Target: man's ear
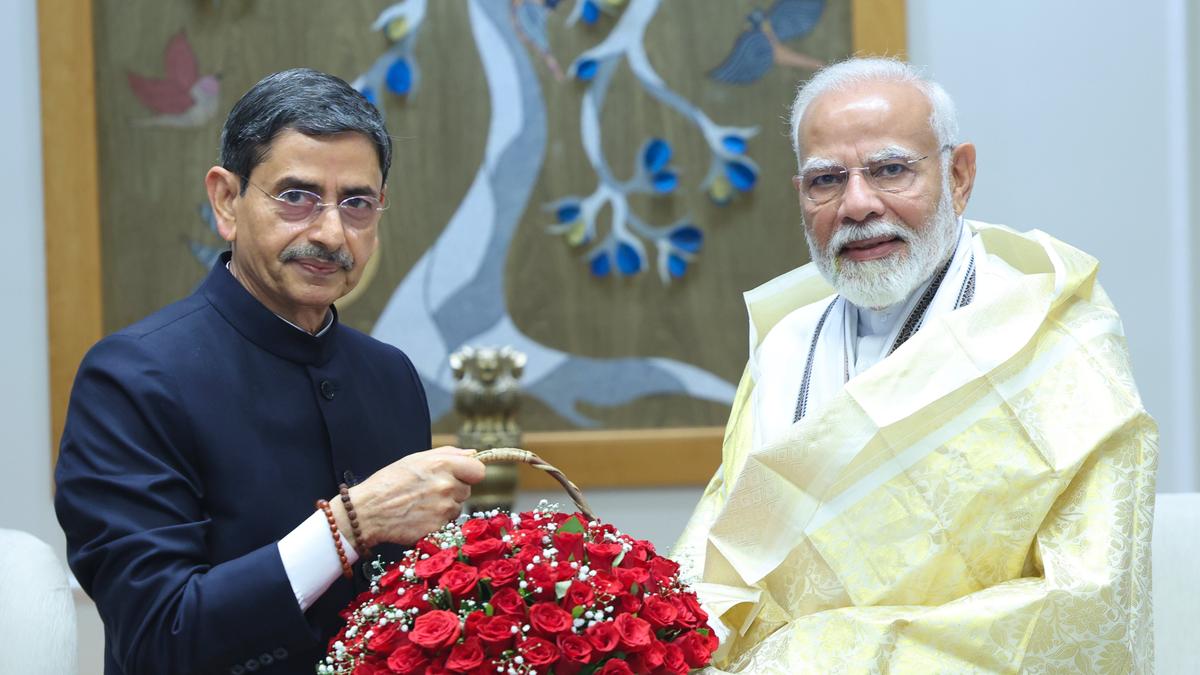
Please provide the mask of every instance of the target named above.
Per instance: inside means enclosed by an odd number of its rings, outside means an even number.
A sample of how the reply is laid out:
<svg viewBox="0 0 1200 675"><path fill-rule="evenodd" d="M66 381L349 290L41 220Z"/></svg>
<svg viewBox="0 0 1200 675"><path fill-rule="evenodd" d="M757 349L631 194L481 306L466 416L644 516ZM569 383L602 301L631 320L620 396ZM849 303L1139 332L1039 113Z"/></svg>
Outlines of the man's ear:
<svg viewBox="0 0 1200 675"><path fill-rule="evenodd" d="M241 179L235 174L219 166L212 166L205 176L205 184L219 235L224 239L232 243L236 237L236 211L234 207L234 202L241 192Z"/></svg>
<svg viewBox="0 0 1200 675"><path fill-rule="evenodd" d="M952 191L953 205L956 215L962 215L968 203L973 187L976 171L976 150L974 145L970 143L961 143L952 150L950 170L950 182Z"/></svg>

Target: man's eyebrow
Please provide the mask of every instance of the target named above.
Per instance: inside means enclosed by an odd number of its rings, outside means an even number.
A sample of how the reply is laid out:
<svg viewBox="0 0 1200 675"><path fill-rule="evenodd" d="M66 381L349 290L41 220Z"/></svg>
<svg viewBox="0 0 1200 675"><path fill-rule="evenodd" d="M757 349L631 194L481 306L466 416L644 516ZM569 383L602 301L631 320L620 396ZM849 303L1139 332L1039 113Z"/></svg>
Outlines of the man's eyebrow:
<svg viewBox="0 0 1200 675"><path fill-rule="evenodd" d="M800 169L800 174L802 175L811 171L819 170L838 169L844 168L841 163L828 158L816 157L809 157L803 164Z"/></svg>
<svg viewBox="0 0 1200 675"><path fill-rule="evenodd" d="M315 194L319 194L320 187L316 183L292 176L284 176L275 181L272 187L274 193L278 194L283 191L295 189L304 190Z"/></svg>
<svg viewBox="0 0 1200 675"><path fill-rule="evenodd" d="M888 160L895 160L897 159L908 160L916 158L919 155L914 151L905 147L896 145L891 145L878 150L866 157L866 163L870 164Z"/></svg>

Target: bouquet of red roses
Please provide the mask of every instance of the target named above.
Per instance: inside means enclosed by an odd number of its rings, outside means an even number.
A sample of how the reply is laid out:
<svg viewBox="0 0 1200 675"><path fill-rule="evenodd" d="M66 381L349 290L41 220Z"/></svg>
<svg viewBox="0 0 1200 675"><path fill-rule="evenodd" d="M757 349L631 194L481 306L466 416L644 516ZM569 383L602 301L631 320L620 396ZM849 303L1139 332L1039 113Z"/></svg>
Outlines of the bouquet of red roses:
<svg viewBox="0 0 1200 675"><path fill-rule="evenodd" d="M564 514L542 504L535 510L517 515L493 510L447 526L423 538L396 564L378 570L372 587L343 612L348 624L331 640L328 656L317 667L318 675L369 675L399 673L446 673L547 675L660 673L681 674L708 664L718 642L706 627L707 616L692 593L678 580L679 565L656 553L652 545L578 513Z"/></svg>

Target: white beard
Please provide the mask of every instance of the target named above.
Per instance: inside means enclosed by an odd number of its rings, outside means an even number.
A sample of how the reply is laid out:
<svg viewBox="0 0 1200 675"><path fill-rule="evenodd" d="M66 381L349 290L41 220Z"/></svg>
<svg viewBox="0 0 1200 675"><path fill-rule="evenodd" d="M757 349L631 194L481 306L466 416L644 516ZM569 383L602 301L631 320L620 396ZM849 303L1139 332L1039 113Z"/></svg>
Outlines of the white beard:
<svg viewBox="0 0 1200 675"><path fill-rule="evenodd" d="M804 228L811 256L821 274L842 297L857 306L877 309L887 307L902 301L935 273L937 269L952 253L958 238L958 219L953 210L948 185L943 185L942 196L934 213L920 230L915 231L901 225L878 218L861 225L844 226L835 231L824 251L815 245L808 227ZM853 261L838 257L838 252L848 244L877 237L896 237L907 244L908 250L876 260Z"/></svg>

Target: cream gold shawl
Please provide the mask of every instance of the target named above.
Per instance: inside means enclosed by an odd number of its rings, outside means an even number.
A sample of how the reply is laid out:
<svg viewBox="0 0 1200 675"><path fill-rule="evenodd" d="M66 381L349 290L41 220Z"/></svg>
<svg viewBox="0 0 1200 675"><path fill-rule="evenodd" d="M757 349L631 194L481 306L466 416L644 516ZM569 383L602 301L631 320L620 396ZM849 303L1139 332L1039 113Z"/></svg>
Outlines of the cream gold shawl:
<svg viewBox="0 0 1200 675"><path fill-rule="evenodd" d="M1157 446L1156 425L1144 410L1133 380L1120 319L1095 279L1096 260L1038 231L1022 235L1002 227L967 221L985 258L976 262L999 290L927 323L898 350L859 376L770 445L753 449L752 376L744 374L727 427L722 460L673 555L702 582L698 590L725 634L713 673L1153 672L1149 556ZM748 304L753 335L764 336L788 311L829 299L829 286L805 268Z"/></svg>

